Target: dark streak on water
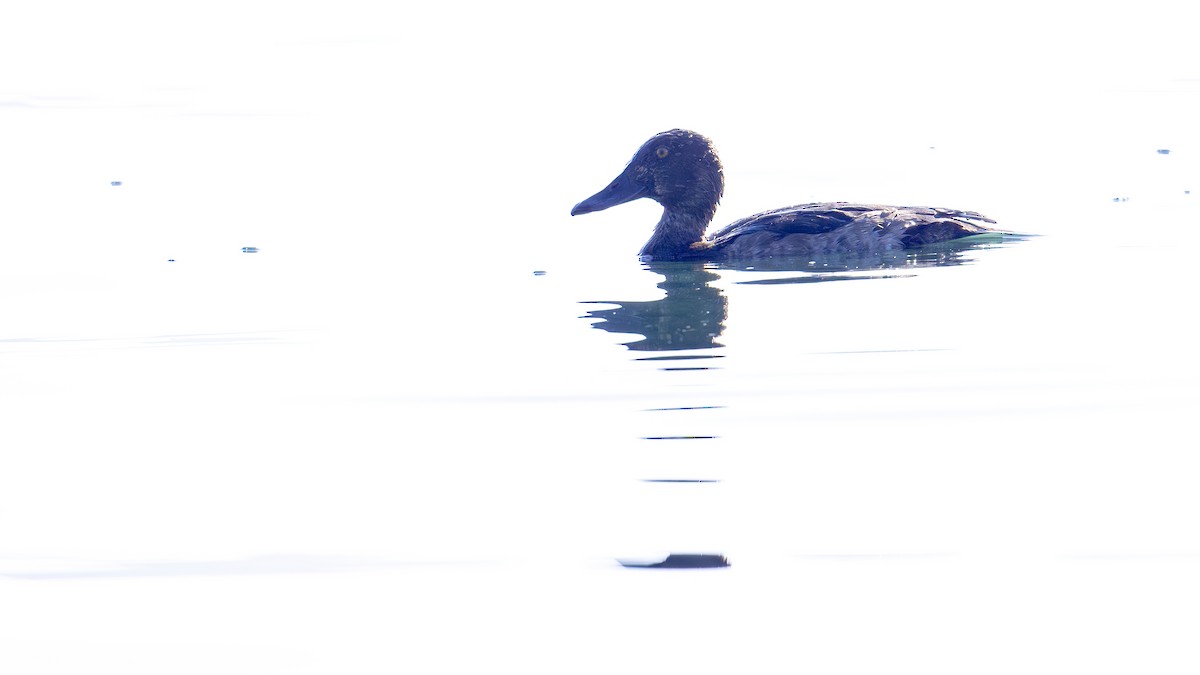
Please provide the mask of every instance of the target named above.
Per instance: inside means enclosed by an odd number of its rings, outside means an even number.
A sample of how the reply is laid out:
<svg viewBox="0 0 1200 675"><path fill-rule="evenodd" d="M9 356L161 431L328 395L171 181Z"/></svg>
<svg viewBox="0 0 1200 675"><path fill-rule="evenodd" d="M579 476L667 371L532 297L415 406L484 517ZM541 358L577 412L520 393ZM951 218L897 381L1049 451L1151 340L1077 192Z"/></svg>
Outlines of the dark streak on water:
<svg viewBox="0 0 1200 675"><path fill-rule="evenodd" d="M693 355L671 355L648 357L639 357L633 360L640 361L654 361L677 360L709 359L724 358L724 355L702 354L697 354Z"/></svg>
<svg viewBox="0 0 1200 675"><path fill-rule="evenodd" d="M672 553L662 560L655 562L647 562L623 560L617 561L626 568L662 568L685 569L716 568L729 567L730 564L725 556L720 554L680 554Z"/></svg>
<svg viewBox="0 0 1200 675"><path fill-rule="evenodd" d="M688 406L674 407L654 408L644 409L645 412L672 411L695 410L721 409L726 406L715 405L713 406Z"/></svg>
<svg viewBox="0 0 1200 675"><path fill-rule="evenodd" d="M853 275L833 275L820 274L808 276L764 279L734 282L743 285L768 285L812 283L834 281L844 281L878 279L903 278L914 277L916 274Z"/></svg>

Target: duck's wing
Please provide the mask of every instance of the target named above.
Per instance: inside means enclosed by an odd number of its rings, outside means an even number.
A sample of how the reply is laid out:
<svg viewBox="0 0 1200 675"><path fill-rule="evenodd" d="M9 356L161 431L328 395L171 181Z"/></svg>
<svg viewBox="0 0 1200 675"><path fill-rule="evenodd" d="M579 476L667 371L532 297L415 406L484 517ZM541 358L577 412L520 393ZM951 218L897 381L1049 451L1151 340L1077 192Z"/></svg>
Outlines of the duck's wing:
<svg viewBox="0 0 1200 675"><path fill-rule="evenodd" d="M754 233L767 233L782 237L790 235L819 235L829 233L853 223L871 223L881 228L898 223L903 225L905 246L910 247L991 231L981 223L996 222L975 212L935 207L904 207L836 202L802 204L769 211L736 221L714 233L709 239L713 246L722 246L734 238Z"/></svg>

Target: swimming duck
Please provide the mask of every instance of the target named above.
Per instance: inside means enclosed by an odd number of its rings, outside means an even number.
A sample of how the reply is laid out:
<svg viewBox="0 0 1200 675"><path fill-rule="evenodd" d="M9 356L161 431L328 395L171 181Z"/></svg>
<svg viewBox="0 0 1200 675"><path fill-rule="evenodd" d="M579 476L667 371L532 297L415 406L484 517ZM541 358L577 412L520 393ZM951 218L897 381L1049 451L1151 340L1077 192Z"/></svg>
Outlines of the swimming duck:
<svg viewBox="0 0 1200 675"><path fill-rule="evenodd" d="M722 167L714 147L705 136L686 130L677 129L657 134L642 145L622 173L604 189L573 207L571 216L602 210L646 196L665 207L652 235L639 254L643 261L678 260L706 260L847 254L870 255L996 231L979 224L996 222L975 212L932 207L890 206L838 202L803 204L769 211L738 220L706 237L705 232L713 218L724 187Z"/></svg>

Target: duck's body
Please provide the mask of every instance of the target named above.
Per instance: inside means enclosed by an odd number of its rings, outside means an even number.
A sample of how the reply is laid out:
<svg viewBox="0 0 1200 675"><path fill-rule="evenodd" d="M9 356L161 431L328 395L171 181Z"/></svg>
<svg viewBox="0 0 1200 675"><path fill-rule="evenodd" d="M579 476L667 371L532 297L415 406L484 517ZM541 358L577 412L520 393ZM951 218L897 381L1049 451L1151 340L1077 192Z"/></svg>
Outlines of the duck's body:
<svg viewBox="0 0 1200 675"><path fill-rule="evenodd" d="M674 130L655 135L641 147L622 174L603 190L573 207L572 215L601 210L642 197L650 197L664 206L664 214L640 254L643 260L708 260L844 254L871 255L930 244L993 231L980 223L995 223L979 213L932 207L899 207L838 202L804 204L761 213L735 222L704 237L723 192L723 171L709 139L690 131Z"/></svg>

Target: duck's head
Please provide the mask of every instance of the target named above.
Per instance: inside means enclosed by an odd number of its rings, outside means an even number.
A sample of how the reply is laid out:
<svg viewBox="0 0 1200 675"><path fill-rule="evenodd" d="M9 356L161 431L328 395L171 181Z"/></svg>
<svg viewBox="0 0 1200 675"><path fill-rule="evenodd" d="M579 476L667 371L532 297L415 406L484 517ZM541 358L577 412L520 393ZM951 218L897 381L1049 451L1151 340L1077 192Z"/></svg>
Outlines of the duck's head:
<svg viewBox="0 0 1200 675"><path fill-rule="evenodd" d="M579 203L572 209L571 214L577 215L601 210L647 196L662 205L670 213L686 214L707 222L711 220L723 191L723 174L721 164L714 148L706 137L690 131L676 129L655 135L639 149L622 173L601 191Z"/></svg>

